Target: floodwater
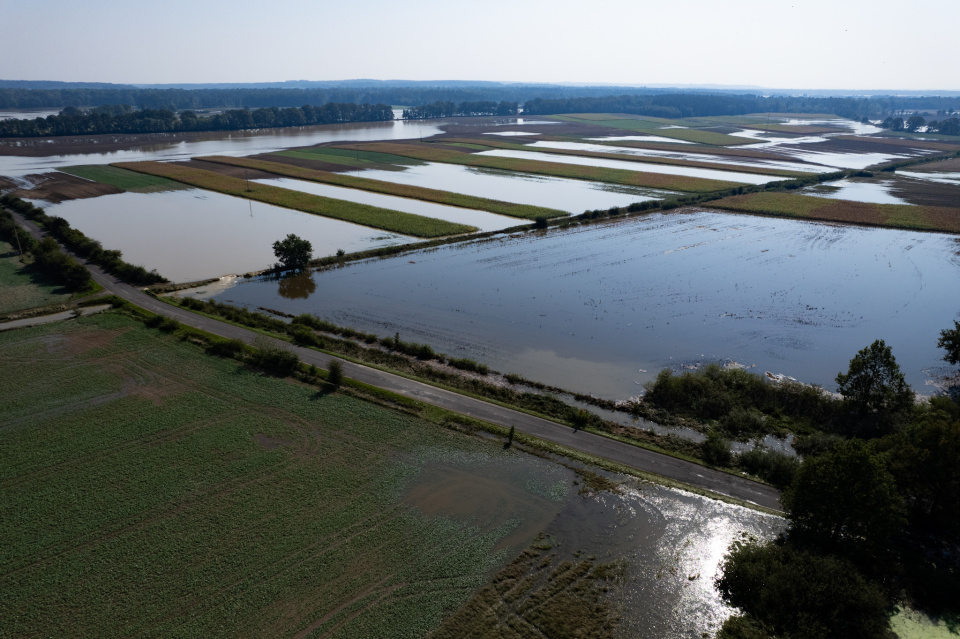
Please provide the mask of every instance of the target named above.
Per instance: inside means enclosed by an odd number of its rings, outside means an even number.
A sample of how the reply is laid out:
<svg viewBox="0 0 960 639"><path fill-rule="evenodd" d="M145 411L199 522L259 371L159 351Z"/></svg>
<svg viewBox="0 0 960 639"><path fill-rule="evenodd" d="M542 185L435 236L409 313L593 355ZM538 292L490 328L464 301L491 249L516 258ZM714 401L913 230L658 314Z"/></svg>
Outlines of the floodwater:
<svg viewBox="0 0 960 639"><path fill-rule="evenodd" d="M0 175L22 175L53 170L59 167L83 164L102 164L146 160L167 161L184 160L194 156L211 155L243 156L329 142L364 141L419 138L443 133L435 124L428 124L418 121L389 121L364 123L204 133L199 140L164 143L155 142L126 150L101 153L62 155L45 157L0 156Z"/></svg>
<svg viewBox="0 0 960 639"><path fill-rule="evenodd" d="M11 109L0 109L0 120L11 119L28 119L45 118L52 115L58 115L62 109L59 108L55 109L25 109L21 110Z"/></svg>
<svg viewBox="0 0 960 639"><path fill-rule="evenodd" d="M399 197L301 180L285 178L253 180L256 182L332 198L360 203L474 226L483 231L494 231L529 223L527 220L476 210L450 206L408 198Z"/></svg>
<svg viewBox="0 0 960 639"><path fill-rule="evenodd" d="M498 132L494 132L484 133L486 135L494 135L511 137L516 136L532 136L541 135L541 133L534 132L516 131L502 131Z"/></svg>
<svg viewBox="0 0 960 639"><path fill-rule="evenodd" d="M338 248L350 252L383 246L412 242L413 238L323 217L203 190L191 189L147 194L125 193L89 199L73 200L44 207L48 214L62 217L88 236L98 239L107 249L121 249L126 261L154 269L172 281L185 282L271 268L275 260L271 244L291 233L311 241L315 257L334 255Z"/></svg>
<svg viewBox="0 0 960 639"><path fill-rule="evenodd" d="M575 474L557 463L508 450L469 455L437 449L421 452L403 489L403 500L429 517L444 516L464 520L484 531L513 524L514 529L499 545L511 557L529 545L542 531L553 547L547 552L558 555L554 563L592 559L597 563L620 562L625 572L623 583L613 587L611 594L621 617L617 635L625 637L663 637L673 639L696 639L713 635L734 611L722 602L713 584L724 555L733 542L749 536L770 540L786 527L783 519L620 475L602 473L621 486L621 493L580 494Z"/></svg>
<svg viewBox="0 0 960 639"><path fill-rule="evenodd" d="M793 162L757 159L697 153L688 153L650 149L570 142L538 141L528 145L531 149L550 148L578 151L598 152L657 157L705 162L713 162L737 166L749 166L817 173L832 171L830 167Z"/></svg>
<svg viewBox="0 0 960 639"><path fill-rule="evenodd" d="M952 185L960 185L960 172L919 172L903 171L897 170L896 174L902 176L923 180Z"/></svg>
<svg viewBox="0 0 960 639"><path fill-rule="evenodd" d="M408 166L404 171L365 170L361 175L368 178L403 184L413 185L517 203L547 207L578 214L586 210L605 209L616 206L621 207L636 202L663 198L673 193L668 191L611 185L593 182L495 170L440 163L426 163L418 166Z"/></svg>
<svg viewBox="0 0 960 639"><path fill-rule="evenodd" d="M308 312L339 324L382 335L401 334L402 339L428 343L437 351L481 361L502 372L513 372L553 385L613 399L632 398L663 368L682 370L713 361L735 361L752 371L782 374L832 389L837 372L845 371L855 353L880 338L890 345L909 383L921 393L932 376L927 371L940 368L942 353L935 345L940 331L960 316L956 285L960 278L960 241L956 236L848 226L702 211L693 213L656 214L545 233L528 233L443 247L387 259L366 261L316 275L321 294L298 300L283 300L274 281L246 280L214 297L220 301L275 308L294 314Z"/></svg>
<svg viewBox="0 0 960 639"><path fill-rule="evenodd" d="M890 193L891 184L883 182L871 182L853 181L849 179L845 179L826 184L816 185L802 189L800 193L808 195L867 203L890 204L908 204L910 203Z"/></svg>
<svg viewBox="0 0 960 639"><path fill-rule="evenodd" d="M505 150L500 149L481 152L475 155L486 156L503 157L569 164L673 175L685 176L737 182L748 184L762 184L783 178L777 177L683 166L674 166L601 158L572 156L523 151Z"/></svg>
<svg viewBox="0 0 960 639"><path fill-rule="evenodd" d="M592 141L627 141L650 142L659 142L679 144L693 144L693 142L689 141L672 138L667 138L658 136L642 135L630 135L626 136L612 136L588 138L583 138Z"/></svg>

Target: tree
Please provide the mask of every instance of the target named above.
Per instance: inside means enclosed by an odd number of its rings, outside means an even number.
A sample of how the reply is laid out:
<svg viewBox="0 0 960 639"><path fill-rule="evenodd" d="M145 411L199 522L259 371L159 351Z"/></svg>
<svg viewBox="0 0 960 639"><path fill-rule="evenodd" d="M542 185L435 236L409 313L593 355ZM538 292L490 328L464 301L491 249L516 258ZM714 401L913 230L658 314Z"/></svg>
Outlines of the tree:
<svg viewBox="0 0 960 639"><path fill-rule="evenodd" d="M960 322L954 320L954 329L943 329L937 342L938 347L946 350L946 355L942 358L949 363L955 365L960 364Z"/></svg>
<svg viewBox="0 0 960 639"><path fill-rule="evenodd" d="M786 639L874 639L886 636L889 625L885 599L878 587L864 579L850 562L840 558L815 555L784 544L736 544L725 559L716 586L724 600L745 612L745 616L733 617L725 623L718 636L727 639L756 639L772 635Z"/></svg>
<svg viewBox="0 0 960 639"><path fill-rule="evenodd" d="M861 440L849 440L822 455L807 459L802 463L793 483L783 494L781 501L791 521L791 536L799 542L831 551L840 550L875 555L904 524L902 500L892 476L880 458L872 455Z"/></svg>
<svg viewBox="0 0 960 639"><path fill-rule="evenodd" d="M877 340L868 347L859 351L855 357L851 359L847 373L838 373L836 380L839 392L862 419L883 430L889 429L896 414L909 410L914 404L914 395L897 364L890 347L886 346L883 340Z"/></svg>
<svg viewBox="0 0 960 639"><path fill-rule="evenodd" d="M906 125L906 130L911 132L915 132L918 128L926 124L926 120L921 116L917 115L913 115L907 120Z"/></svg>
<svg viewBox="0 0 960 639"><path fill-rule="evenodd" d="M299 237L294 234L288 234L284 240L274 242L273 247L274 254L279 261L275 266L280 269L287 270L293 269L300 270L305 268L312 257L312 243Z"/></svg>

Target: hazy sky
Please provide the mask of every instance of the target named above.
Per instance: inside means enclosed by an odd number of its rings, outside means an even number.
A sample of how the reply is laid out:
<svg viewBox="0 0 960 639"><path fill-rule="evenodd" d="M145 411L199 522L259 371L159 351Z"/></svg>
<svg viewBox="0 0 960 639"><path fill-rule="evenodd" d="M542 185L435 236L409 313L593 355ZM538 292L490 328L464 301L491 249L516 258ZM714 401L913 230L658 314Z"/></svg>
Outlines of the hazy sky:
<svg viewBox="0 0 960 639"><path fill-rule="evenodd" d="M926 89L960 90L960 48L954 31L960 22L960 0L537 0L336 0L0 0L0 79L87 81L124 83L247 82L368 78L424 80L450 79L587 83L756 85L775 88Z"/></svg>

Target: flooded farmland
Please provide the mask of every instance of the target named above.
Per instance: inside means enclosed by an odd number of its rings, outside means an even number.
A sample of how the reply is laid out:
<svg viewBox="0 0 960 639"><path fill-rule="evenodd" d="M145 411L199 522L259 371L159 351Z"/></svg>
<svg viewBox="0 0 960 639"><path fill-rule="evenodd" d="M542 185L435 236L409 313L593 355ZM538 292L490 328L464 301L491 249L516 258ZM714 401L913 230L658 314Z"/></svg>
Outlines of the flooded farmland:
<svg viewBox="0 0 960 639"><path fill-rule="evenodd" d="M172 281L183 282L266 269L276 261L271 247L273 242L291 232L312 242L315 256L333 255L339 249L352 252L386 245L408 243L412 238L341 221L203 190L191 189L148 194L125 193L90 199L72 200L44 207L49 214L62 217L90 237L96 238L108 248L121 250L128 261L154 269Z"/></svg>
<svg viewBox="0 0 960 639"><path fill-rule="evenodd" d="M642 217L540 234L529 233L429 250L390 259L372 260L315 275L319 294L293 301L280 296L276 281L246 281L215 296L220 301L314 314L341 325L430 344L439 352L480 360L503 372L517 372L531 379L615 399L633 396L664 367L680 369L711 361L734 361L756 372L772 371L830 388L855 353L880 337L890 345L910 384L923 393L930 371L939 369L941 354L935 343L940 331L960 315L955 283L960 280L960 241L950 235L864 228L702 211Z"/></svg>
<svg viewBox="0 0 960 639"><path fill-rule="evenodd" d="M672 193L667 191L605 184L572 179L556 178L523 173L514 173L493 169L481 169L450 164L428 162L422 165L410 166L402 171L366 170L361 173L362 177L449 191L517 203L541 206L579 214L586 210L628 205L634 202L663 198Z"/></svg>

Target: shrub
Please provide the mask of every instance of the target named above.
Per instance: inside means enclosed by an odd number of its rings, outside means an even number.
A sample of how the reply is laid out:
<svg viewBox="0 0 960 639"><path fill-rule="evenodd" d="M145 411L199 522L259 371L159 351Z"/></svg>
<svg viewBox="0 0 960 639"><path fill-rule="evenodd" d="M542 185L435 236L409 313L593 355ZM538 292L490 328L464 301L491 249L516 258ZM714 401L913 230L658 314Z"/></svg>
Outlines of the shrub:
<svg viewBox="0 0 960 639"><path fill-rule="evenodd" d="M249 359L251 364L268 372L280 376L287 376L293 373L299 363L299 357L288 349L264 338L258 337L255 343L255 350Z"/></svg>
<svg viewBox="0 0 960 639"><path fill-rule="evenodd" d="M800 466L800 459L780 452L767 450L760 448L755 448L739 454L736 459L736 465L743 470L762 479L779 488L785 488L791 484Z"/></svg>
<svg viewBox="0 0 960 639"><path fill-rule="evenodd" d="M330 360L328 364L328 369L327 382L337 388L339 388L343 382L343 368L341 363L336 360Z"/></svg>
<svg viewBox="0 0 960 639"><path fill-rule="evenodd" d="M726 439L716 430L711 430L707 435L706 440L701 444L701 448L703 459L709 464L720 467L729 467L732 462L732 454L730 448L730 441Z"/></svg>
<svg viewBox="0 0 960 639"><path fill-rule="evenodd" d="M206 348L208 353L221 357L234 358L245 350L245 345L243 341L239 339L232 339L228 340L215 340Z"/></svg>

